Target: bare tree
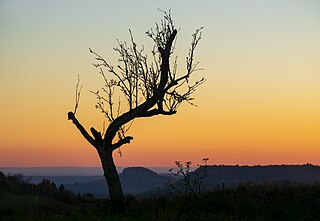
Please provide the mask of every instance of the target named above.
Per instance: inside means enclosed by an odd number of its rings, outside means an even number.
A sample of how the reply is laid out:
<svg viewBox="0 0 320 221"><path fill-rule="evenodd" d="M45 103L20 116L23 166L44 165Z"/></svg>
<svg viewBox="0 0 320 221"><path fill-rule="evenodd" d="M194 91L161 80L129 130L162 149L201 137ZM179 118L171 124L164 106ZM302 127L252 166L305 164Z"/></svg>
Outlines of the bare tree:
<svg viewBox="0 0 320 221"><path fill-rule="evenodd" d="M102 133L91 127L90 129L91 133L90 135L78 120L75 114L79 104L80 92L79 80L76 87L76 103L74 112L68 112L68 117L78 129L83 136L98 152L102 165L104 171L104 175L108 185L111 204L114 210L121 211L124 207L124 196L119 178L113 158L113 151L119 149L122 145L130 143L133 137L126 134L134 119L159 115L174 115L181 103L185 101L193 105L193 99L192 95L196 88L206 80L203 78L193 83L189 81L191 74L198 70L198 64L194 60L194 56L195 50L201 37L201 32L202 28L196 30L192 36L191 47L186 58L186 68L183 75L178 75L177 62L177 57L170 63L170 58L174 51L174 45L176 37L178 31L174 26L170 11L164 12L164 18L145 34L154 41L155 46L152 51L150 60L145 54L143 47L138 47L130 30L130 43L118 41L118 46L114 49L119 55L119 63L116 67L112 65L100 55L94 51L90 49L90 51L95 57L96 63L92 64L98 69L104 81L104 87L96 91L91 91L97 98L96 108L100 110L109 122L108 127L104 128Z"/></svg>

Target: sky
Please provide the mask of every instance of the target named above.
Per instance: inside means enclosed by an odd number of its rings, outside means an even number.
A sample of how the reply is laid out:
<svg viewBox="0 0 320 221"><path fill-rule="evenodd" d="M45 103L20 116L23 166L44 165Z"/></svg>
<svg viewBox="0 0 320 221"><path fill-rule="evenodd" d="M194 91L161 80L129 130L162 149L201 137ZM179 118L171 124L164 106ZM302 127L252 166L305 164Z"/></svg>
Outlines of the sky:
<svg viewBox="0 0 320 221"><path fill-rule="evenodd" d="M120 166L173 166L175 161L192 161L195 166L205 157L209 158L208 164L228 164L251 165L320 163L320 2L315 0L228 0L170 1L142 0L136 1L124 0L118 1L50 0L0 0L0 167L67 166L99 166L100 162L95 149L88 144L71 122L67 120L67 112L73 110L75 101L74 94L78 74L83 86L79 108L77 112L78 118L88 130L91 126L102 130L104 118L95 108L95 97L88 91L99 89L103 84L98 72L92 65L94 58L89 52L89 47L100 53L110 62L116 64L118 55L112 50L117 44L117 39L129 41L128 29L132 30L136 42L151 49L153 41L144 34L163 16L158 9L171 10L176 27L180 28L176 45L176 53L179 57L179 70L183 72L192 34L196 28L204 27L202 37L196 52L195 58L204 70L194 74L193 81L204 77L208 80L195 93L197 107L183 104L175 116L157 116L152 118L136 120L128 134L134 137L132 143L121 148L122 156L114 152L116 164Z"/></svg>

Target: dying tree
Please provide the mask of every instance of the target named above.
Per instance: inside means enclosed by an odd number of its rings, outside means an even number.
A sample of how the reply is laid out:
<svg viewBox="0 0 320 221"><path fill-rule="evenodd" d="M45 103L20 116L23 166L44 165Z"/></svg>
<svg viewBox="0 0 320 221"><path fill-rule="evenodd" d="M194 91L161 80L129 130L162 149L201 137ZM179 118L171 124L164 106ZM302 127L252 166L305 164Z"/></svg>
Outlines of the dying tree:
<svg viewBox="0 0 320 221"><path fill-rule="evenodd" d="M114 209L120 211L124 208L124 197L122 188L113 158L113 152L121 147L122 145L130 143L133 137L126 134L134 119L159 115L171 115L176 114L178 108L183 101L193 105L193 99L192 95L198 86L206 80L203 78L191 84L189 79L193 72L199 70L198 63L194 61L194 56L195 50L201 38L201 32L202 28L196 29L192 37L191 45L186 60L186 67L182 74L178 75L178 61L177 57L170 61L175 48L175 40L178 32L174 25L170 12L164 12L164 18L146 33L154 42L154 47L149 57L144 52L144 47L138 47L129 29L130 43L118 41L118 47L113 49L119 54L119 64L115 66L111 65L107 60L93 50L89 49L94 56L96 61L93 65L98 68L104 82L104 86L99 90L95 91L91 91L97 99L96 108L99 109L109 122L109 125L100 132L93 127L90 128L91 133L90 135L76 117L76 113L79 103L81 88L79 84L79 78L76 87L76 102L74 111L68 113L68 117L78 129L83 136L97 151L104 171L104 175L108 185L111 204Z"/></svg>

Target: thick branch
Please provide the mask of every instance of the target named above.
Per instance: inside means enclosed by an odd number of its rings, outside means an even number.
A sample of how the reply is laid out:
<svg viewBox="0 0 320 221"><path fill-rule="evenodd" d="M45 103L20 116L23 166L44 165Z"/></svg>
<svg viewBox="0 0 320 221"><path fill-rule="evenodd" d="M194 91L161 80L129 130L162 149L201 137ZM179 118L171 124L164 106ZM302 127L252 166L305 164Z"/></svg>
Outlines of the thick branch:
<svg viewBox="0 0 320 221"><path fill-rule="evenodd" d="M94 139L90 136L86 130L76 118L73 112L69 112L68 115L68 120L72 120L73 124L77 127L86 140L93 146L97 148L97 145Z"/></svg>
<svg viewBox="0 0 320 221"><path fill-rule="evenodd" d="M166 46L165 50L166 54L170 54L169 55L171 54L171 50L173 42L177 34L177 30L175 28L170 36L169 41L168 39L168 44Z"/></svg>
<svg viewBox="0 0 320 221"><path fill-rule="evenodd" d="M176 113L176 111L166 111L157 109L153 109L148 111L147 111L138 115L137 117L149 117L157 115L172 115Z"/></svg>
<svg viewBox="0 0 320 221"><path fill-rule="evenodd" d="M127 136L125 137L117 142L118 143L112 144L111 151L112 149L112 151L120 147L125 144L130 143L131 140L133 140L133 137L129 136Z"/></svg>
<svg viewBox="0 0 320 221"><path fill-rule="evenodd" d="M171 49L172 45L177 33L177 32L176 28L171 35L167 43L165 50L162 50L160 51L162 60L161 69L161 75L160 82L158 90L163 90L168 81L169 69L170 65L169 62L169 58L171 53Z"/></svg>
<svg viewBox="0 0 320 221"><path fill-rule="evenodd" d="M90 130L95 139L95 140L98 144L102 145L103 142L101 132L98 132L95 128L91 127Z"/></svg>

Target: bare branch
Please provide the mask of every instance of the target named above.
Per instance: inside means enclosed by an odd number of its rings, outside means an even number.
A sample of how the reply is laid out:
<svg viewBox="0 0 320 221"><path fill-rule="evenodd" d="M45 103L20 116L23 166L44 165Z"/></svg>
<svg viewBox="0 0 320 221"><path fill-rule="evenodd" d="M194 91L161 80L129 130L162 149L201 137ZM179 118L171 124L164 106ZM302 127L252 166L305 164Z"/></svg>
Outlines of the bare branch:
<svg viewBox="0 0 320 221"><path fill-rule="evenodd" d="M102 63L96 63L92 64L96 67L100 67L103 66L107 67L109 72L110 72L116 76L116 77L121 85L125 91L129 91L126 84L125 85L124 79L122 79L118 73L114 70L114 66L110 65L104 58L95 52L90 48L89 49L90 53L94 54L96 57L95 59ZM105 76L104 77L106 80Z"/></svg>
<svg viewBox="0 0 320 221"><path fill-rule="evenodd" d="M117 142L118 143L112 144L112 145L111 149L114 150L120 147L125 144L130 143L131 140L133 140L133 137L129 136L127 136L125 137Z"/></svg>
<svg viewBox="0 0 320 221"><path fill-rule="evenodd" d="M151 117L157 115L172 115L176 113L176 111L168 111L157 109L154 109L147 111L136 116L139 117Z"/></svg>
<svg viewBox="0 0 320 221"><path fill-rule="evenodd" d="M168 53L168 51L170 55L171 49L171 45L167 44L174 39L171 39L173 35L172 34L177 31L174 26L172 17L171 16L171 11L169 10L168 12L157 9L160 11L164 14L164 19L162 19L160 24L156 23L155 22L155 27L153 30L152 28L148 31L146 32L147 36L151 37L154 41L157 47L160 54Z"/></svg>
<svg viewBox="0 0 320 221"><path fill-rule="evenodd" d="M187 75L189 75L196 70L196 68L199 63L194 64L193 62L194 60L194 53L199 41L201 40L202 35L201 30L204 28L202 27L198 29L196 29L196 30L192 37L191 47L189 51L188 56L186 59L187 69Z"/></svg>
<svg viewBox="0 0 320 221"><path fill-rule="evenodd" d="M98 146L94 139L90 136L86 130L77 119L74 114L73 112L69 112L68 115L68 120L71 120L73 123L78 129L85 139L93 146L97 148L98 148Z"/></svg>
<svg viewBox="0 0 320 221"><path fill-rule="evenodd" d="M101 132L98 132L95 128L91 127L90 130L95 139L96 142L100 145L102 145L103 142Z"/></svg>
<svg viewBox="0 0 320 221"><path fill-rule="evenodd" d="M76 114L77 109L79 105L80 97L82 86L83 85L79 86L80 82L80 78L78 74L78 78L76 86L75 95L75 105L74 112L72 113Z"/></svg>

